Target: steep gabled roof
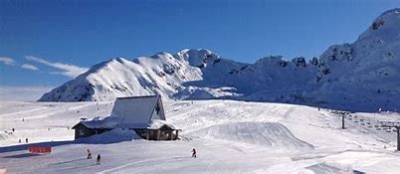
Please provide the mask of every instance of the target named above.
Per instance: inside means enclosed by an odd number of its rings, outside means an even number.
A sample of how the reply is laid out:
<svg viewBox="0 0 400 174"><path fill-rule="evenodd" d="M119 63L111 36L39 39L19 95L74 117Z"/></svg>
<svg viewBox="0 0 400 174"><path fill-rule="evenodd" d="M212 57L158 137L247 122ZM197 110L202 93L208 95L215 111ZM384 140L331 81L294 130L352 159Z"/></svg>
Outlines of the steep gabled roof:
<svg viewBox="0 0 400 174"><path fill-rule="evenodd" d="M121 98L117 98L112 111L111 116L103 118L97 117L92 120L82 121L72 127L74 129L81 124L88 128L117 128L115 127L124 128L136 128L157 129L165 125L174 128L174 127L166 122L164 110L161 98L158 94L153 96L127 97Z"/></svg>
<svg viewBox="0 0 400 174"><path fill-rule="evenodd" d="M142 127L150 124L152 120L166 120L162 103L160 95L156 95L152 96L128 97L121 98L117 98L114 104L113 111L112 109L111 117L115 117L119 118L119 123L116 127L129 128L135 128Z"/></svg>

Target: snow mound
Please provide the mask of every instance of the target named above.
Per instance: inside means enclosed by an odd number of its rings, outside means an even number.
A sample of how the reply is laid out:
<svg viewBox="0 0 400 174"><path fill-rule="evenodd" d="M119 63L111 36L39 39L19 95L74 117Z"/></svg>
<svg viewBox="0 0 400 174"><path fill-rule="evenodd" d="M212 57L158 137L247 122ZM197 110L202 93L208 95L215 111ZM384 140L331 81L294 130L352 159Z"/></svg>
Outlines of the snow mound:
<svg viewBox="0 0 400 174"><path fill-rule="evenodd" d="M211 126L191 133L190 135L209 139L217 139L229 141L237 143L245 143L264 146L274 149L291 150L303 151L301 150L310 150L314 148L312 145L305 142L296 138L285 126L279 123L265 122L236 122L238 123L223 124Z"/></svg>

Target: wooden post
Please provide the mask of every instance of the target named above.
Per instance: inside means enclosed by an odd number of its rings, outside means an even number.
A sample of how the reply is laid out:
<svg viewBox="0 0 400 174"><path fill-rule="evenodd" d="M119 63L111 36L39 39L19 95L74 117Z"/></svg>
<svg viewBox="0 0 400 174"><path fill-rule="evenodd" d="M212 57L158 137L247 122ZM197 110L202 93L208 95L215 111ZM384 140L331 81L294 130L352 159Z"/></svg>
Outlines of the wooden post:
<svg viewBox="0 0 400 174"><path fill-rule="evenodd" d="M150 138L150 134L149 136L150 133L148 129L146 131L146 139L149 140Z"/></svg>
<svg viewBox="0 0 400 174"><path fill-rule="evenodd" d="M180 131L176 130L176 133L175 140L179 139L178 138L178 132Z"/></svg>
<svg viewBox="0 0 400 174"><path fill-rule="evenodd" d="M400 126L397 122L397 125L394 125L395 123L391 124L392 125L388 124L382 124L381 127L385 127L392 128L392 127L396 128L397 138L397 151L400 151Z"/></svg>
<svg viewBox="0 0 400 174"><path fill-rule="evenodd" d="M345 129L345 113L342 113L342 129Z"/></svg>
<svg viewBox="0 0 400 174"><path fill-rule="evenodd" d="M400 151L400 136L399 132L400 128L399 126L395 126L395 127L397 131L397 151Z"/></svg>
<svg viewBox="0 0 400 174"><path fill-rule="evenodd" d="M159 130L157 130L157 140L160 140L160 135L161 131Z"/></svg>

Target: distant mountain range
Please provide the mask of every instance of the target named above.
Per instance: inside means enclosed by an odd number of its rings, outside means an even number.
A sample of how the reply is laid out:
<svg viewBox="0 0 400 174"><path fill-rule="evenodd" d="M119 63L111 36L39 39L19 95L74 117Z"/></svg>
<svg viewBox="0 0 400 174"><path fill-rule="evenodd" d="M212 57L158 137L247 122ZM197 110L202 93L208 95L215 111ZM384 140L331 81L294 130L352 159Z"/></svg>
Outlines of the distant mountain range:
<svg viewBox="0 0 400 174"><path fill-rule="evenodd" d="M288 61L280 56L272 56L263 58L252 64L236 62L232 60L226 59L217 54L205 49L185 49L175 54L162 52L150 57L141 57L131 60L120 58L113 59L93 66L88 71L43 95L38 101L104 101L113 100L117 97L147 95L157 93L168 99L227 99L292 103L356 111L378 111L378 109L396 111L400 108L400 9L393 9L383 13L371 25L353 44L332 45L318 58L313 58L308 61L303 57L298 57Z"/></svg>

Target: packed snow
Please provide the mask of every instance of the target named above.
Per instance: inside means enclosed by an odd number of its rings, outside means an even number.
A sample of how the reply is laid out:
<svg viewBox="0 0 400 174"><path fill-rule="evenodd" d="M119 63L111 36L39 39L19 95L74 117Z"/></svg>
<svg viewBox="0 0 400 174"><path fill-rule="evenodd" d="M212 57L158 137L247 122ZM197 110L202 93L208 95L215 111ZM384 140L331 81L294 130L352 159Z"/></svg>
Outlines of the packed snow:
<svg viewBox="0 0 400 174"><path fill-rule="evenodd" d="M399 121L400 117L397 113L382 111L378 113L346 113L345 124L346 129L341 129L342 124L340 112L322 108L285 104L248 102L227 100L204 100L182 101L164 100L167 122L181 129L179 141L151 141L143 140L130 131L117 130L74 141L74 131L70 128L82 118L102 118L110 115L114 102L76 102L72 103L10 102L0 102L0 169L5 169L10 173L203 173L348 173L355 171L370 173L396 173L400 171L399 154L396 150L396 132L379 127L380 122ZM35 145L52 145L52 152L48 154L30 154L26 148ZM86 149L90 149L94 157L101 153L101 165L96 165L96 159L86 159ZM191 158L192 147L197 149L197 158ZM28 143L24 142L28 137Z"/></svg>

